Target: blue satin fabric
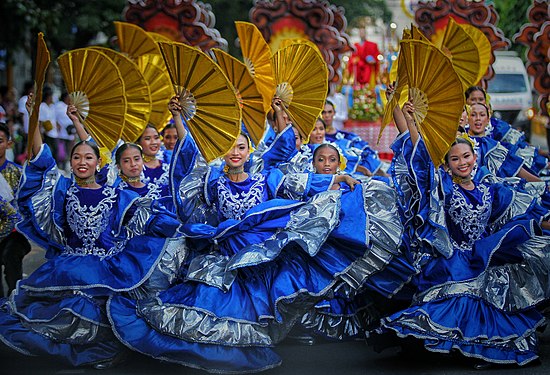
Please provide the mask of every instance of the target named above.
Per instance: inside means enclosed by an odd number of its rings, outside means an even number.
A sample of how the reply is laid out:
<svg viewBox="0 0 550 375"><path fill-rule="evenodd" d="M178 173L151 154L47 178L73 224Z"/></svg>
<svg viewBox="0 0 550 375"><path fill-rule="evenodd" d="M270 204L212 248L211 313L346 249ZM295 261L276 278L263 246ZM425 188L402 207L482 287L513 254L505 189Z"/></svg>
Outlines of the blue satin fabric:
<svg viewBox="0 0 550 375"><path fill-rule="evenodd" d="M536 308L536 304L548 299L547 291L532 299L529 291L511 287L545 284L549 266L545 256L550 250L548 238L543 236L539 223L548 216L548 211L537 204L535 199L514 216L508 218L517 198L511 190L501 184L486 185L477 182L475 191L468 191L454 185L448 174L433 167L422 139L413 146L407 132L397 139L393 147L396 154L392 168L392 174L398 194L410 256L418 261L421 271L412 281L417 290L414 303L411 307L383 319L381 332L394 332L401 337L412 336L422 340L428 350L443 352L457 350L466 356L478 358L491 362L525 364L537 358L536 328L543 323L543 318ZM466 216L462 225L455 224L450 217L450 211L457 201L452 201L453 194L471 210L484 205L484 199L488 199L489 204L480 215L488 212L486 226L469 250L459 248L454 245L471 237ZM533 256L519 249L537 238L541 244L540 251ZM509 288L500 289L495 286L499 277L516 278L509 281ZM469 285L483 285L484 289L478 289ZM486 196L480 193L486 186ZM515 301L500 305L500 301Z"/></svg>
<svg viewBox="0 0 550 375"><path fill-rule="evenodd" d="M15 292L0 305L0 338L5 344L22 353L32 355L50 355L76 366L95 363L112 359L123 347L113 334L105 310L106 301L109 296L122 292L143 296L156 288L167 287L171 253L167 253L171 241L165 238L135 234L133 238L127 237L125 227L139 197L135 192L103 188L89 192L77 187L74 194L80 205L96 205L102 198L102 192L109 191L113 194L112 211L104 230L94 242L94 249L105 250L107 254L76 254L69 251L68 244L73 249L84 247L82 238L70 229L68 222L67 194L73 183L70 179L57 175L55 163L48 147L44 146L38 156L26 165L18 202L25 219L18 224L18 229L31 239L46 249L47 261L26 278L19 281ZM143 222L139 232L174 234L174 218L159 211L162 221ZM39 204L33 200L40 198Z"/></svg>

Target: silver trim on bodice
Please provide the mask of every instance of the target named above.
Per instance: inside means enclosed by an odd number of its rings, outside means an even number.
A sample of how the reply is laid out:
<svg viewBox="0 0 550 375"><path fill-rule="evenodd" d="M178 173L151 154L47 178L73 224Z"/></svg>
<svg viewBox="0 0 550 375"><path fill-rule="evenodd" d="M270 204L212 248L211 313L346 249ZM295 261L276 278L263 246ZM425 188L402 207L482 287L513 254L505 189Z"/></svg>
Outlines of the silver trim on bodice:
<svg viewBox="0 0 550 375"><path fill-rule="evenodd" d="M457 184L453 184L453 193L450 202L448 213L454 225L461 228L462 233L467 237L458 244L454 238L450 238L454 247L463 251L471 251L473 245L481 236L485 231L489 222L491 211L491 194L488 185L481 184L476 187L481 193L481 200L480 204L468 203L464 195Z"/></svg>
<svg viewBox="0 0 550 375"><path fill-rule="evenodd" d="M226 219L235 219L240 220L248 210L256 206L264 201L264 193L266 186L265 176L261 174L252 174L249 178L253 183L248 190L235 193L232 192L227 185L227 182L231 182L224 176L221 176L218 181L218 205L220 214Z"/></svg>
<svg viewBox="0 0 550 375"><path fill-rule="evenodd" d="M97 247L96 243L102 233L108 230L109 220L113 212L113 205L115 204L117 195L115 187L104 187L101 193L105 196L95 205L82 205L78 196L79 190L77 186L73 185L67 190L66 204L65 208L67 216L67 223L70 229L82 242L82 247L73 248L66 246L66 253L85 255L91 255L104 256L109 255L109 250Z"/></svg>

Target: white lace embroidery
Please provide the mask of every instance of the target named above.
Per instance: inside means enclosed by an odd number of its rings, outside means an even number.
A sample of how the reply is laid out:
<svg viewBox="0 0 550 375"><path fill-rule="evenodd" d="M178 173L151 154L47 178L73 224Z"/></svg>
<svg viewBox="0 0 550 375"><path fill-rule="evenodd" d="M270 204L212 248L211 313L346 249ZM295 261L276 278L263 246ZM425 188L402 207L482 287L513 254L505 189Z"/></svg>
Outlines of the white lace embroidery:
<svg viewBox="0 0 550 375"><path fill-rule="evenodd" d="M105 249L96 247L96 242L104 231L108 230L107 226L112 213L112 209L116 199L116 189L111 187L104 187L102 193L105 197L94 206L81 205L80 201L77 195L79 189L73 184L68 190L66 203L67 221L70 228L82 242L82 247L72 248L67 245L66 252L72 254L105 256L117 251L116 249Z"/></svg>
<svg viewBox="0 0 550 375"><path fill-rule="evenodd" d="M265 176L261 174L254 174L250 176L250 180L253 182L248 191L243 191L233 194L226 184L228 181L225 176L221 176L218 181L218 202L220 214L226 219L235 219L240 220L247 210L263 202L263 197L265 186Z"/></svg>
<svg viewBox="0 0 550 375"><path fill-rule="evenodd" d="M147 191L147 192L143 198L147 198L156 199L162 198L162 188L158 185L152 182L147 184L146 183ZM130 186L125 181L121 181L118 187L120 190L124 190L128 188Z"/></svg>
<svg viewBox="0 0 550 375"><path fill-rule="evenodd" d="M451 238L452 243L454 247L462 251L471 251L474 243L480 238L488 224L491 212L491 194L487 185L481 184L477 186L482 195L481 204L474 207L474 204L467 202L465 197L458 186L454 183L453 192L450 203L449 215L454 225L459 227L466 238L460 244L455 241L455 239Z"/></svg>
<svg viewBox="0 0 550 375"><path fill-rule="evenodd" d="M143 171L141 175L141 180L147 185L149 185L149 183L153 183L158 185L159 186L168 185L169 181L169 169L170 165L167 163L161 163L161 167L163 171L163 172L159 178L151 179L152 178L146 176L144 172ZM145 167L144 165L144 171L147 169L146 165Z"/></svg>

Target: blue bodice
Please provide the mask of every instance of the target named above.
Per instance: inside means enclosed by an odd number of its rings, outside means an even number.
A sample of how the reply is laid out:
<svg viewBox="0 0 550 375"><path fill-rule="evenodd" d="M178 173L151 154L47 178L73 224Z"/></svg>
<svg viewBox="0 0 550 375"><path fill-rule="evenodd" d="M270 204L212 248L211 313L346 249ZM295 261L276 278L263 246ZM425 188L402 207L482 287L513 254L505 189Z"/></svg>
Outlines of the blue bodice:
<svg viewBox="0 0 550 375"><path fill-rule="evenodd" d="M445 207L446 220L452 245L456 249L464 251L471 251L475 241L488 235L488 230L491 213L492 192L489 186L484 184L479 184L472 190L463 189L459 184L453 184L452 194L446 198Z"/></svg>
<svg viewBox="0 0 550 375"><path fill-rule="evenodd" d="M73 184L68 189L65 202L66 221L63 229L66 241L65 253L73 254L106 256L117 250L113 249L115 240L110 227L111 223L111 217L114 211L113 208L116 204L117 200L117 192L115 188L105 186L98 189L83 189Z"/></svg>
<svg viewBox="0 0 550 375"><path fill-rule="evenodd" d="M216 184L217 188L215 194L217 201L217 206L218 216L221 221L228 219L235 219L240 220L248 210L268 200L268 190L266 184L266 177L262 174L252 174L245 180L241 182L232 182L225 176L220 176Z"/></svg>

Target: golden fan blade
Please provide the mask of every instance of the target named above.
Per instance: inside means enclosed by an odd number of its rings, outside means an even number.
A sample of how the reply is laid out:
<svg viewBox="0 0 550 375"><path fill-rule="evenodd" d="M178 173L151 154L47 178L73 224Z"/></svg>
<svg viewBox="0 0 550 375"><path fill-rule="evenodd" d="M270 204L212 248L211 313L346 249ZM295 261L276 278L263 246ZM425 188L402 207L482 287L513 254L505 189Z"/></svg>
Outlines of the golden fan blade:
<svg viewBox="0 0 550 375"><path fill-rule="evenodd" d="M461 80L453 68L453 64L443 52L433 45L425 42L412 40L404 40L400 43L409 86L409 98L415 107L415 120L434 165L439 166L442 162L456 136L457 125L462 113L464 105L464 97Z"/></svg>
<svg viewBox="0 0 550 375"><path fill-rule="evenodd" d="M166 125L171 117L168 107L168 103L173 94L171 82L163 59L160 54L150 54L141 56L136 59L138 67L149 87L151 95L152 109L148 122L155 126L158 131L162 130Z"/></svg>
<svg viewBox="0 0 550 375"><path fill-rule="evenodd" d="M34 95L31 107L31 112L29 115L28 142L26 151L27 153L27 158L29 161L32 155L33 137L38 127L39 107L42 101L42 91L46 72L50 62L50 54L44 39L44 33L38 33L36 58L35 65Z"/></svg>
<svg viewBox="0 0 550 375"><path fill-rule="evenodd" d="M425 42L431 44L430 40L415 26L413 24L411 27L411 38L416 40L420 40Z"/></svg>
<svg viewBox="0 0 550 375"><path fill-rule="evenodd" d="M127 107L124 82L117 66L106 54L96 49L85 48L69 51L60 56L57 60L68 92L87 130L100 147L105 147L112 151L120 138L125 122Z"/></svg>
<svg viewBox="0 0 550 375"><path fill-rule="evenodd" d="M284 39L279 45L278 51L279 50L294 44L307 44L314 49L322 56L322 53L319 48L315 43L310 40L302 38L295 38L291 39Z"/></svg>
<svg viewBox="0 0 550 375"><path fill-rule="evenodd" d="M293 44L276 52L273 57L273 64L277 86L276 94L282 101L292 122L298 129L304 138L308 137L315 125L317 119L321 113L325 103L328 87L328 72L326 64L320 54L307 44Z"/></svg>
<svg viewBox="0 0 550 375"><path fill-rule="evenodd" d="M118 67L124 81L125 93L127 104L127 110L124 127L122 131L122 139L127 142L135 142L143 132L148 123L152 108L152 103L150 90L148 85L138 67L133 61L122 54L111 49L100 47L91 47L106 54Z"/></svg>
<svg viewBox="0 0 550 375"><path fill-rule="evenodd" d="M275 93L276 87L271 57L272 57L270 48L260 31L254 24L246 22L236 21L235 23L241 46L244 62L255 81L259 91L262 95L264 104L264 110L266 113L270 110L273 97Z"/></svg>
<svg viewBox="0 0 550 375"><path fill-rule="evenodd" d="M159 33L153 32L148 31L147 33L152 37L155 42L164 41L168 42L172 41L172 39L165 35Z"/></svg>
<svg viewBox="0 0 550 375"><path fill-rule="evenodd" d="M219 49L215 48L212 50L216 58L217 63L234 87L236 91L236 95L241 105L243 121L247 131L256 146L262 138L265 128L266 114L263 104L263 99L257 88L253 78L244 64L229 54Z"/></svg>
<svg viewBox="0 0 550 375"><path fill-rule="evenodd" d="M475 84L479 73L480 58L478 48L472 39L465 30L456 23L452 17L449 17L449 21L447 25L444 33L438 33L434 34L433 43L440 49L446 53L450 54L451 61L462 82L464 90Z"/></svg>
<svg viewBox="0 0 550 375"><path fill-rule="evenodd" d="M487 71L490 62L492 49L490 42L484 33L479 29L470 24L460 24L459 26L471 37L477 47L477 49L479 56L479 67L478 74L474 83L477 84L483 77Z"/></svg>
<svg viewBox="0 0 550 375"><path fill-rule="evenodd" d="M140 56L150 54L159 54L159 51L155 41L147 32L137 25L131 23L115 21L114 24L118 39L120 50L135 59Z"/></svg>
<svg viewBox="0 0 550 375"><path fill-rule="evenodd" d="M205 159L209 162L225 154L231 149L240 133L241 125L241 108L233 87L218 65L213 62L207 55L198 49L181 43L174 43L159 42L160 50L166 64L175 93L180 97L179 101L183 109L183 116L198 147Z"/></svg>

